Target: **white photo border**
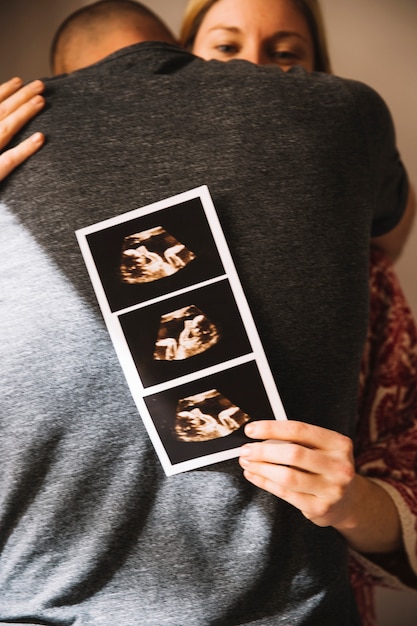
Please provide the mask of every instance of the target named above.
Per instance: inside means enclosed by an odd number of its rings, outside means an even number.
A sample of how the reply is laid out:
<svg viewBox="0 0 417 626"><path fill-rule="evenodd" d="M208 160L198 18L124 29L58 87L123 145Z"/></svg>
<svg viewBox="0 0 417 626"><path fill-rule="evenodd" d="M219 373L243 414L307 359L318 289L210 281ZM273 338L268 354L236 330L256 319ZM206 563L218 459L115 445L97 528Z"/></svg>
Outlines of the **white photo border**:
<svg viewBox="0 0 417 626"><path fill-rule="evenodd" d="M193 451L188 458L171 454L152 413L149 403L151 398L162 397L193 386L204 388L204 381L214 380L221 383L223 377L227 386L227 381L239 371L253 378L253 373L259 372L259 393L270 408L270 419L286 419L285 411L264 351L263 347L208 188L204 185L199 187L86 227L76 231L76 236L103 316L133 398L164 470L167 476L238 457L245 439L232 433L225 437L218 438L215 444L202 446L200 454L198 444L188 444ZM108 291L104 286L104 274L94 254L92 238L104 235L111 238L113 230L128 227L130 223L140 224L142 219L154 218L155 227L159 225L165 210L184 206L199 199L220 263L214 263L213 275L203 275L201 280L194 283L178 285L173 290L156 295L150 292L144 301L122 303L120 309L112 303ZM164 380L155 380L154 384L144 384L137 361L135 362L123 323L128 315L141 315L143 308L155 306L162 302L176 301L186 295L198 297L205 290L223 287L226 280L229 287L248 339L248 349L244 349L242 354L235 353L224 356L221 362L212 362L201 360L200 368L184 371L173 378L168 377ZM187 450L187 444L181 443L182 449ZM265 419L263 414L253 419ZM182 269L178 274L187 275ZM196 356L188 361L199 360ZM157 283L168 282L163 279Z"/></svg>

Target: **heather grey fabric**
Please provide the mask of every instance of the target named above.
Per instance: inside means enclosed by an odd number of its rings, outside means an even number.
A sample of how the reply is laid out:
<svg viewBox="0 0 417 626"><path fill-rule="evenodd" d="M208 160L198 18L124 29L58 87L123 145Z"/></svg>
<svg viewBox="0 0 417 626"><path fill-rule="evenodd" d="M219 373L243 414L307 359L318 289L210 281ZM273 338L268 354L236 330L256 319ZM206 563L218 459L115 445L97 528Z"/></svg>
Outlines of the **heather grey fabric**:
<svg viewBox="0 0 417 626"><path fill-rule="evenodd" d="M294 508L246 483L235 460L166 478L136 410L94 298L74 233L76 229L204 184L209 186L289 417L352 434L361 348L366 329L368 243L372 226L378 235L394 226L404 209L408 183L395 150L390 118L380 98L366 86L332 77L262 68L243 62L205 63L172 46L153 43L126 48L93 67L47 81L48 108L28 128L46 131L49 140L41 152L16 171L1 187L1 294L0 549L0 624L99 626L359 625L348 582L345 541L334 530L315 527Z"/></svg>

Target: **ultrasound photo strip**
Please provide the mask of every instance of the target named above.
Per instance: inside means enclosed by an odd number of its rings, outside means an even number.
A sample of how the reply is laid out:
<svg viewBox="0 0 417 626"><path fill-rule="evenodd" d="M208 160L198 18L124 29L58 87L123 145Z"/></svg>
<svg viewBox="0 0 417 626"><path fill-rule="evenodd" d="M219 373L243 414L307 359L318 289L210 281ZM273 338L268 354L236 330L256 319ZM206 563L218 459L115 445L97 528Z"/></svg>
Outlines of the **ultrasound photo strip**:
<svg viewBox="0 0 417 626"><path fill-rule="evenodd" d="M76 235L98 302L133 398L166 474L171 475L237 457L241 446L248 440L244 434L244 426L250 421L261 419L286 419L285 412L213 203L207 185L77 230Z"/></svg>

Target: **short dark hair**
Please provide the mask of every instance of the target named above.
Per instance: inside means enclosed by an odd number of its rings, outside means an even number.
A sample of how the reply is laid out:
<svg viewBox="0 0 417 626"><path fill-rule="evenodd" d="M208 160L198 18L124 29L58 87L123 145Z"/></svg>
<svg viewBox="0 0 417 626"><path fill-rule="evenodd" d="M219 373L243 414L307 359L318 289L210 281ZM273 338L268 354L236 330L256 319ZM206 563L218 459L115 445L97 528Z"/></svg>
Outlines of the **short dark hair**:
<svg viewBox="0 0 417 626"><path fill-rule="evenodd" d="M155 14L152 10L143 4L134 0L99 0L77 10L68 16L61 24L54 35L50 50L50 66L53 73L60 46L65 46L65 42L70 40L71 36L81 29L89 29L94 30L97 24L108 22L115 17L123 17L136 19L137 24L139 19L145 19L153 21L161 30L165 37L174 41L173 35L160 17Z"/></svg>

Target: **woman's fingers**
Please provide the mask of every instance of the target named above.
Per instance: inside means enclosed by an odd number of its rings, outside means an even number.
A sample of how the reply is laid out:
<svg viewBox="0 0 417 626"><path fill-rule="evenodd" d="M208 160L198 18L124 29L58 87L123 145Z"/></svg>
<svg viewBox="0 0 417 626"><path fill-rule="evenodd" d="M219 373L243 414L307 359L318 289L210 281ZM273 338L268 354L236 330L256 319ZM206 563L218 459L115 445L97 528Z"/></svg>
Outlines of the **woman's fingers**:
<svg viewBox="0 0 417 626"><path fill-rule="evenodd" d="M44 107L45 100L41 93L44 88L44 84L38 80L19 88L20 79L13 79L1 85L0 86L0 149L4 149L16 133L35 115Z"/></svg>
<svg viewBox="0 0 417 626"><path fill-rule="evenodd" d="M23 83L22 79L18 77L14 77L8 81L0 84L0 102L1 102L22 87Z"/></svg>
<svg viewBox="0 0 417 626"><path fill-rule="evenodd" d="M37 80L33 81L24 87L20 78L14 78L0 85L0 150L6 149L0 153L0 180L4 179L11 171L38 150L44 144L44 136L40 133L35 133L15 147L7 149L8 144L22 127L44 107L45 99L41 94L44 89L43 81Z"/></svg>
<svg viewBox="0 0 417 626"><path fill-rule="evenodd" d="M44 107L45 102L43 96L37 95L27 102L23 103L15 110L9 113L5 118L0 121L0 149L5 148L19 130Z"/></svg>
<svg viewBox="0 0 417 626"><path fill-rule="evenodd" d="M255 486L264 490L287 502L300 510L307 518L316 517L320 506L320 513L323 514L323 504L316 495L300 490L302 485L296 482L297 489L294 491L294 480L290 473L296 473L286 468L276 468L278 471L264 471L265 468L254 467L251 464L250 469L245 469L245 460L241 456L240 463L244 471L245 478Z"/></svg>
<svg viewBox="0 0 417 626"><path fill-rule="evenodd" d="M350 479L350 470L352 463L352 445L351 441L340 436L334 440L334 446L330 450L307 447L301 444L277 440L268 440L263 442L247 444L241 448L241 454L253 463L275 464L295 468L303 472L317 475L328 476L333 480L338 479L342 482L346 473L346 480Z"/></svg>
<svg viewBox="0 0 417 626"><path fill-rule="evenodd" d="M4 119L22 105L30 100L34 97L40 95L44 90L44 84L41 80L36 80L23 86L23 83L20 78L14 78L4 83L0 84L0 121Z"/></svg>
<svg viewBox="0 0 417 626"><path fill-rule="evenodd" d="M314 449L333 449L335 440L348 439L339 433L325 428L310 424L293 420L263 420L249 423L245 428L245 434L253 439L266 440L275 440L291 442Z"/></svg>
<svg viewBox="0 0 417 626"><path fill-rule="evenodd" d="M2 180L19 165L38 150L44 144L44 135L41 133L36 133L26 139L15 147L0 154L0 181Z"/></svg>
<svg viewBox="0 0 417 626"><path fill-rule="evenodd" d="M305 516L320 525L330 525L345 515L351 499L351 486L355 479L352 443L350 439L336 432L312 425L295 422L278 422L270 420L250 424L245 431L249 436L267 440L247 444L242 447L239 461L245 476L251 483L285 500L302 511Z"/></svg>

